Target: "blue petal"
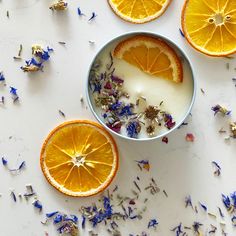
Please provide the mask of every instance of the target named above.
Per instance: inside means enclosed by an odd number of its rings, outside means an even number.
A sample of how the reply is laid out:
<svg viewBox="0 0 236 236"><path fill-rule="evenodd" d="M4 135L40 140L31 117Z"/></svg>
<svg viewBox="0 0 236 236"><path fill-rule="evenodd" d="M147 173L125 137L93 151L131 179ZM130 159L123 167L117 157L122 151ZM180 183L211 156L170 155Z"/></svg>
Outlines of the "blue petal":
<svg viewBox="0 0 236 236"><path fill-rule="evenodd" d="M18 170L23 169L21 168L25 167L25 161L23 161L18 168Z"/></svg>
<svg viewBox="0 0 236 236"><path fill-rule="evenodd" d="M13 87L10 86L10 94L17 96L17 89Z"/></svg>
<svg viewBox="0 0 236 236"><path fill-rule="evenodd" d="M54 211L56 212L48 213L47 212L46 217L49 218L53 217L54 215L58 214L58 211Z"/></svg>
<svg viewBox="0 0 236 236"><path fill-rule="evenodd" d="M54 219L53 220L54 224L55 224L59 223L63 221L63 215L62 215L58 213Z"/></svg>
<svg viewBox="0 0 236 236"><path fill-rule="evenodd" d="M203 204L199 202L200 206L205 210L203 211L207 211L207 207Z"/></svg>
<svg viewBox="0 0 236 236"><path fill-rule="evenodd" d="M158 221L155 219L151 219L153 220L150 220L148 224L148 228L154 227L154 228L158 225Z"/></svg>
<svg viewBox="0 0 236 236"><path fill-rule="evenodd" d="M84 215L82 217L82 227L84 230L85 226L86 219Z"/></svg>
<svg viewBox="0 0 236 236"><path fill-rule="evenodd" d="M5 76L4 78L3 72L0 72L0 81L5 81Z"/></svg>
<svg viewBox="0 0 236 236"><path fill-rule="evenodd" d="M5 167L6 166L8 162L3 156L2 158L2 163Z"/></svg>
<svg viewBox="0 0 236 236"><path fill-rule="evenodd" d="M43 207L40 201L38 200L36 200L33 204L35 208L39 209L41 211Z"/></svg>
<svg viewBox="0 0 236 236"><path fill-rule="evenodd" d="M223 194L222 195L222 200L226 208L229 209L231 206L231 202L229 197Z"/></svg>
<svg viewBox="0 0 236 236"><path fill-rule="evenodd" d="M88 21L91 21L92 20L97 16L95 12L92 12L92 16L90 17Z"/></svg>

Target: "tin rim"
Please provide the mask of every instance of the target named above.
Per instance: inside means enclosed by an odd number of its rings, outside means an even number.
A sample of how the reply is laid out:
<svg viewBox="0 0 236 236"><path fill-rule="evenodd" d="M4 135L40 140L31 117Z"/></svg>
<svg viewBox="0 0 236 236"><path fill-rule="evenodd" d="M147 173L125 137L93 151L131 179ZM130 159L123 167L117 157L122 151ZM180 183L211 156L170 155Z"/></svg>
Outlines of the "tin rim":
<svg viewBox="0 0 236 236"><path fill-rule="evenodd" d="M134 31L128 33L122 34L114 38L103 45L97 52L89 67L86 84L86 96L89 107L95 117L100 124L112 134L113 134L123 139L135 141L147 141L156 140L162 138L167 135L179 128L189 115L190 114L194 104L196 97L196 87L197 89L196 80L194 75L194 71L193 66L189 58L186 54L183 49L179 47L176 43L169 39L165 36L151 32L147 31ZM184 58L185 61L187 62L190 69L191 75L193 82L193 89L192 98L189 107L187 111L181 120L176 124L174 128L168 130L164 133L148 138L141 138L137 139L133 138L117 133L108 127L106 125L95 111L93 106L91 102L89 90L89 77L91 69L97 57L107 46L108 45L123 38L136 35L147 35L160 38L176 48Z"/></svg>

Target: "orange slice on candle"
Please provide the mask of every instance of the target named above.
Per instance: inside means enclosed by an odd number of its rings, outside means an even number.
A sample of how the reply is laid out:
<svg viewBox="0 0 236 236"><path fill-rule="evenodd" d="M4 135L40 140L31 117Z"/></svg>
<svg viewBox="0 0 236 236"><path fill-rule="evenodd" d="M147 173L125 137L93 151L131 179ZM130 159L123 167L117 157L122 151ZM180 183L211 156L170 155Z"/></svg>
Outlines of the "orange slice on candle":
<svg viewBox="0 0 236 236"><path fill-rule="evenodd" d="M182 64L179 58L174 49L162 40L158 38L153 37L144 35L138 35L127 39L119 43L116 47L114 51L114 56L117 58L122 59L132 65L137 67L141 70L151 75L161 78L170 80L179 83L183 81L183 71Z"/></svg>
<svg viewBox="0 0 236 236"><path fill-rule="evenodd" d="M226 56L232 54L236 52L236 0L186 0L185 4L182 11L182 28L186 38L189 43L197 50L205 54L212 56Z"/></svg>
<svg viewBox="0 0 236 236"><path fill-rule="evenodd" d="M72 196L79 197L90 196L98 193L104 190L112 181L117 171L118 165L118 152L116 144L112 137L103 127L96 123L89 121L69 121L71 122L66 122L54 129L47 138L42 147L40 160L41 168L46 178L50 184L63 193Z"/></svg>
<svg viewBox="0 0 236 236"><path fill-rule="evenodd" d="M125 20L130 22L139 24L148 22L153 20L157 18L163 14L164 13L171 2L171 0L108 0L108 2L113 11L120 17Z"/></svg>

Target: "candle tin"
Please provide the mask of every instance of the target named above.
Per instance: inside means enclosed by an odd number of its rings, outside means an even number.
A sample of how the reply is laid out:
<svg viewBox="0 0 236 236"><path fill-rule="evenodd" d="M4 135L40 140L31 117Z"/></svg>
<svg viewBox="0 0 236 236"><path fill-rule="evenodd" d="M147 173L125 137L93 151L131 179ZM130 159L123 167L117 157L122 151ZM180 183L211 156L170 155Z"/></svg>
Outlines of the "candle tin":
<svg viewBox="0 0 236 236"><path fill-rule="evenodd" d="M121 35L115 38L108 42L103 46L101 48L96 54L89 68L87 77L86 86L86 95L89 107L95 117L99 123L103 126L111 133L119 137L123 138L127 140L140 141L147 141L159 139L167 135L175 130L182 125L182 124L191 112L195 100L196 94L196 80L194 76L194 72L192 64L185 52L171 40L164 36L151 32L141 31L143 32L131 32L124 34ZM170 45L177 51L179 55L187 64L191 72L192 84L192 86L193 84L191 101L186 113L185 114L182 119L178 122L176 124L172 129L168 130L164 133L151 137L145 138L131 138L122 134L116 132L112 130L108 127L106 125L96 112L91 100L92 99L89 84L89 77L91 69L93 65L97 58L100 54L107 46L108 45L116 41L123 40L121 39L134 36L136 35L145 35L155 37L157 37L161 39Z"/></svg>

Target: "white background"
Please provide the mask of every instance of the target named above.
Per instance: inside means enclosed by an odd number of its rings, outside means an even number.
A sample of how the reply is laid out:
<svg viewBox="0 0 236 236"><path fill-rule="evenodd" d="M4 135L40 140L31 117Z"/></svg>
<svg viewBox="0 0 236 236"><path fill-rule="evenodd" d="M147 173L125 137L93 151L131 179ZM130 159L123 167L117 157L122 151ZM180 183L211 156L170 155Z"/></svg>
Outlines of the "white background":
<svg viewBox="0 0 236 236"><path fill-rule="evenodd" d="M108 6L106 0L69 1L69 9L65 12L51 12L48 8L50 0L1 0L0 5L0 68L5 74L7 85L0 88L0 95L6 96L6 105L0 108L0 155L7 158L13 168L22 161L26 160L26 168L19 176L13 176L0 165L0 191L2 195L0 199L0 236L42 236L46 230L50 235L57 235L53 225L47 226L40 225L45 213L57 210L78 214L79 207L96 201L97 197L85 199L75 199L66 197L52 188L46 181L41 172L39 164L39 155L41 146L49 131L65 120L57 113L60 108L66 115L66 120L75 119L94 119L89 109L81 105L80 100L81 95L85 96L85 85L87 73L90 63L100 47L113 38L123 33L134 31L151 31L168 37L180 46L189 56L194 66L196 79L198 83L198 90L196 102L192 112L193 116L188 119L189 125L169 135L169 144L164 144L160 140L143 143L130 142L116 138L120 153L120 168L111 188L118 184L121 192L128 194L133 186L132 181L138 174L143 182L142 187L147 185L151 176L155 177L161 189L165 189L169 196L167 199L162 193L151 197L147 205L148 209L143 220L139 222L133 221L120 225L122 236L131 233L139 234L146 229L149 219L156 218L160 222L156 232L152 230L148 231L150 235L159 235L164 236L175 235L169 230L181 222L185 225L191 225L195 219L204 223L204 233L211 223L218 226L218 235L222 235L219 225L220 219L217 209L217 205L224 209L227 224L226 231L232 236L236 234L221 202L221 193L229 194L236 190L236 154L235 140L225 141L224 136L217 133L221 126L228 130L229 121L236 119L236 109L235 105L236 89L231 79L235 74L236 60L211 58L194 51L181 36L179 32L181 11L183 0L174 0L164 15L156 21L143 25L133 25L123 21L114 15ZM55 50L51 57L50 62L46 63L44 72L29 75L20 71L23 61L13 61L13 57L17 54L19 45L23 44L23 58L28 60L31 56L31 46L34 42L51 47ZM39 214L31 204L32 200L14 203L10 196L10 189L14 189L17 194L25 192L25 185L31 183L44 207L43 213ZM216 220L208 216L199 209L199 213L195 214L191 208L184 209L184 199L189 193L196 205L199 200L208 206L209 211L218 215ZM228 118L214 117L210 107L219 103L232 109L232 116ZM151 169L149 173L140 172L133 160L150 159ZM20 98L20 104L13 104L9 92L9 86L17 87ZM222 166L222 176L218 178L213 175L212 160L216 160ZM193 133L196 138L195 143L187 143L184 138L187 132ZM98 15L95 21L88 23L88 18L94 10ZM77 14L78 5L87 16L80 18ZM102 226L99 230L99 235L107 235ZM89 45L89 39L96 42L94 48ZM66 41L66 46L59 45L57 41ZM226 62L230 62L230 70L226 69ZM200 87L206 91L204 96L200 91ZM8 9L11 18L5 17ZM81 231L81 235L87 235L87 231ZM194 234L190 231L189 235Z"/></svg>

